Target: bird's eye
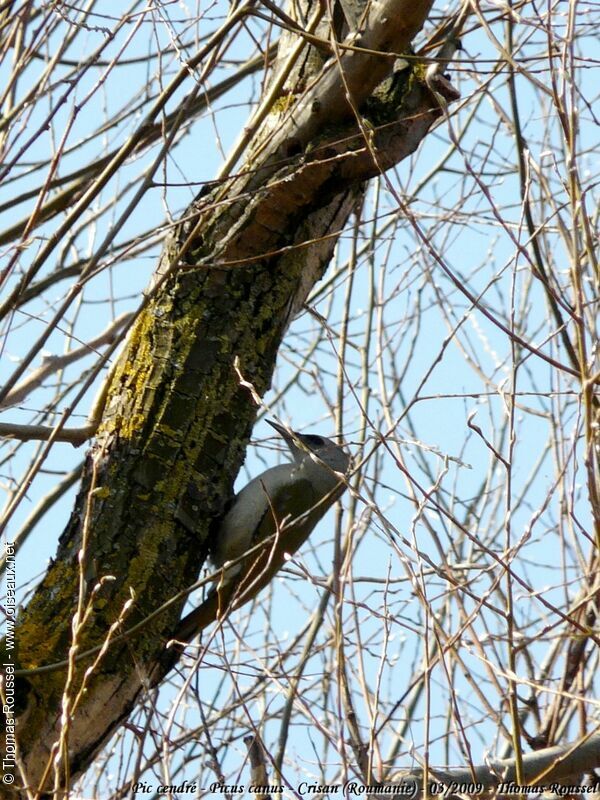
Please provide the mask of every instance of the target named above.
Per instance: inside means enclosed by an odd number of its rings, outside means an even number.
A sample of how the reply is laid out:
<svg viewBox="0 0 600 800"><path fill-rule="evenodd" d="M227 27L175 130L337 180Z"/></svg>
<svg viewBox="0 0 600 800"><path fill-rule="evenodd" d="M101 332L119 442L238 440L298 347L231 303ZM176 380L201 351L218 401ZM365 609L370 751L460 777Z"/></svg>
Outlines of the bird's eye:
<svg viewBox="0 0 600 800"><path fill-rule="evenodd" d="M303 436L303 440L306 445L312 450L322 447L324 444L324 439L317 435L313 435L310 434Z"/></svg>

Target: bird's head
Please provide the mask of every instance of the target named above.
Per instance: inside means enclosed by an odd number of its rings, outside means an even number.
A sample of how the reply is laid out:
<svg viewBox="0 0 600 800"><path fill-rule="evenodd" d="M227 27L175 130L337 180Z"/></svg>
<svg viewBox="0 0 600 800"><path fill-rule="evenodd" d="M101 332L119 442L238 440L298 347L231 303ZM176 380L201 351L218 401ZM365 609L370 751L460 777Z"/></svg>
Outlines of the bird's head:
<svg viewBox="0 0 600 800"><path fill-rule="evenodd" d="M295 461L300 464L308 459L314 463L319 463L311 458L311 453L315 455L319 461L325 463L332 471L346 475L351 465L351 457L342 447L326 437L314 434L302 434L288 429L278 423L271 420L266 421L280 434L288 446Z"/></svg>

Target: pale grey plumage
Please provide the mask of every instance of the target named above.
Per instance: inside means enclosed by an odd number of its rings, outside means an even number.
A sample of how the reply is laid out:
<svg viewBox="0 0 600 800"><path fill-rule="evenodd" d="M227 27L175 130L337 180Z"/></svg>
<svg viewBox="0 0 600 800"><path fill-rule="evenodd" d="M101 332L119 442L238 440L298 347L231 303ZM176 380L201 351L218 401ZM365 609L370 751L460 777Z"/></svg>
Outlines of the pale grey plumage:
<svg viewBox="0 0 600 800"><path fill-rule="evenodd" d="M294 460L267 470L251 481L236 497L213 538L210 555L214 568L223 568L215 587L201 604L181 621L176 632L176 639L187 640L233 608L237 608L250 600L269 583L286 559L286 554L293 554L306 540L319 520L346 488L346 477L351 465L350 456L341 447L325 437L296 433L269 421L287 443ZM226 563L237 559L236 565L225 567ZM244 554L253 548L253 552L243 559ZM265 547L255 547L265 542Z"/></svg>
<svg viewBox="0 0 600 800"><path fill-rule="evenodd" d="M292 432L277 423L268 421L285 440L295 461L270 468L249 482L237 496L221 524L210 551L211 561L216 568L222 567L226 562L237 559L263 539L275 533L277 526L297 520L293 525L300 537L294 536L294 545L297 538L305 539L328 508L345 488L343 479L350 465L350 457L341 447L326 437ZM228 582L244 568L241 562L227 571ZM297 545L286 552L294 552Z"/></svg>

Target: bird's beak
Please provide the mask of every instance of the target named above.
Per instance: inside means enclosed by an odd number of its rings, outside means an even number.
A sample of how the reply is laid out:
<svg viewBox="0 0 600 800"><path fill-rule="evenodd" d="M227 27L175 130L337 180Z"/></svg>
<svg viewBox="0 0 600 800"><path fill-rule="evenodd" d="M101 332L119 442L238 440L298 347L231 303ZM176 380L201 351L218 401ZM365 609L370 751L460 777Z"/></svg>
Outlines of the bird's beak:
<svg viewBox="0 0 600 800"><path fill-rule="evenodd" d="M298 447L295 445L293 436L290 433L285 427L274 421L266 418L266 422L277 431L284 440L292 452L297 451Z"/></svg>

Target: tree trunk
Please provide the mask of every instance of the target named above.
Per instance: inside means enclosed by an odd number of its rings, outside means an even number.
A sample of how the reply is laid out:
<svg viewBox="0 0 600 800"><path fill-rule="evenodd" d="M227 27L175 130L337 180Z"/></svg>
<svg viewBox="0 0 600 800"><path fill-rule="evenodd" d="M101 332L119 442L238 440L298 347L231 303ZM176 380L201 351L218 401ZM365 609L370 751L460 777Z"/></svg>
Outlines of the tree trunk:
<svg viewBox="0 0 600 800"><path fill-rule="evenodd" d="M101 425L87 463L73 514L60 540L57 556L18 622L19 698L21 715L18 724L20 753L32 786L51 790L55 779L52 761L59 753L61 784L83 771L117 725L129 714L141 689L159 681L173 665L177 652L164 649L181 613L184 597L152 617L132 635L116 640L101 657L97 651L78 660L68 677L65 664L48 671L30 671L67 660L73 639L78 597L86 598L79 611L78 653L99 647L117 620L123 619L112 638L142 621L194 581L204 560L210 524L219 519L242 461L257 410L247 383L261 396L269 389L278 349L287 326L327 267L338 238L368 178L412 154L442 111L424 80L422 64L392 72L394 58L373 55L373 51L404 52L428 16L430 1L389 0L376 4L362 35L351 44L370 50L366 55L350 50L317 66L317 78L300 71L292 77L299 94L288 95L291 108L271 111L261 128L240 176L195 199L166 244L150 297L110 378ZM360 128L347 99L348 91L363 120ZM90 676L85 672L98 659Z"/></svg>

